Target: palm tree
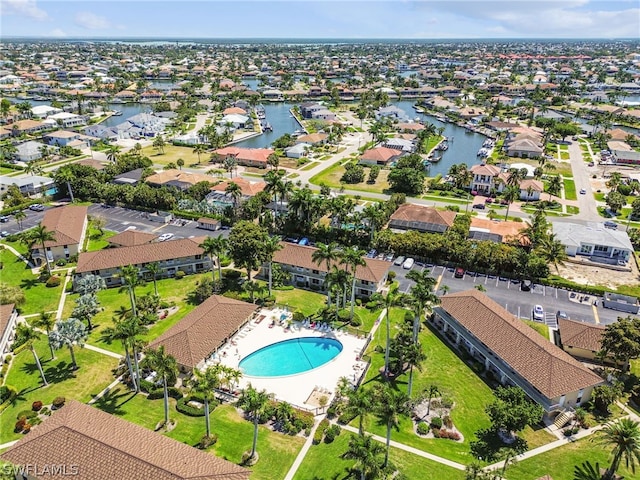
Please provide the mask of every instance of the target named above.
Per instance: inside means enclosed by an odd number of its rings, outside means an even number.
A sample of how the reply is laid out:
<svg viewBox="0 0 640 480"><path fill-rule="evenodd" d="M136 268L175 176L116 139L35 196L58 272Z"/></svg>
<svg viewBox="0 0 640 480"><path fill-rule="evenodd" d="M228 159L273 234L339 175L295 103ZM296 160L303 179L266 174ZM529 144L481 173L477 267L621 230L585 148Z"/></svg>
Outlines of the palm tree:
<svg viewBox="0 0 640 480"><path fill-rule="evenodd" d="M340 253L341 263L351 269L352 284L351 293L351 300L350 319L353 319L355 303L356 279L357 266L365 266L366 262L363 257L366 253L366 252L356 247L348 247Z"/></svg>
<svg viewBox="0 0 640 480"><path fill-rule="evenodd" d="M389 366L390 344L391 339L390 322L390 310L391 306L396 305L399 299L399 291L398 284L394 282L390 287L384 299L384 303L386 311L385 315L386 331L385 361L384 366L384 374L386 378L389 373Z"/></svg>
<svg viewBox="0 0 640 480"><path fill-rule="evenodd" d="M119 157L119 152L120 154L121 147L117 145L109 145L106 152L106 156L107 160L116 163Z"/></svg>
<svg viewBox="0 0 640 480"><path fill-rule="evenodd" d="M137 334L146 333L147 329L141 325L137 317L131 317L129 318L113 318L114 326L104 329L101 334L101 339L109 343L116 341L120 341L124 347L125 353L125 361L128 368L133 386L136 392L140 391L139 378L140 380L137 358L137 353L134 344ZM134 372L134 362L136 367L135 375ZM134 360L131 359L135 356Z"/></svg>
<svg viewBox="0 0 640 480"><path fill-rule="evenodd" d="M59 169L56 175L59 180L66 183L67 189L72 203L74 203L74 197L70 181L71 182L76 178L74 174L68 166L64 166Z"/></svg>
<svg viewBox="0 0 640 480"><path fill-rule="evenodd" d="M252 449L249 456L250 459L255 459L258 434L258 425L261 418L265 413L268 404L272 396L264 390L259 391L257 390L249 384L247 387L242 393L238 401L238 406L245 411L247 415L253 418L254 426L254 432L252 445Z"/></svg>
<svg viewBox="0 0 640 480"><path fill-rule="evenodd" d="M98 291L102 290L106 288L105 282L103 278L97 275L89 274L75 280L75 288L78 293L82 296L87 295L96 295Z"/></svg>
<svg viewBox="0 0 640 480"><path fill-rule="evenodd" d="M203 249L205 254L208 255L212 265L212 272L214 282L215 280L215 271L213 268L213 257L215 257L220 281L222 279L221 268L221 256L227 251L228 245L227 239L221 236L217 237L207 237L199 246Z"/></svg>
<svg viewBox="0 0 640 480"><path fill-rule="evenodd" d="M28 348L32 353L37 366L44 384L44 386L49 386L45 375L38 355L36 351L34 346L34 342L40 338L40 334L35 330L28 325L24 323L19 323L16 328L16 336L23 339L25 348Z"/></svg>
<svg viewBox="0 0 640 480"><path fill-rule="evenodd" d="M407 391L407 395L410 399L412 393L413 379L413 370L415 366L422 373L422 364L426 359L427 357L420 342L415 342L404 347L403 358L405 362L409 365L409 378Z"/></svg>
<svg viewBox="0 0 640 480"><path fill-rule="evenodd" d="M146 265L147 272L149 272L152 276L153 283L155 296L159 296L158 292L157 283L157 277L158 275L162 270L160 266L159 262L152 262Z"/></svg>
<svg viewBox="0 0 640 480"><path fill-rule="evenodd" d="M564 265L564 262L567 258L566 247L557 239L555 234L551 233L544 236L539 242L539 246L536 250L537 252L546 262L555 266L557 272L559 272L559 265Z"/></svg>
<svg viewBox="0 0 640 480"><path fill-rule="evenodd" d="M250 294L250 299L251 303L255 303L255 294L264 291L264 287L259 283L255 281L248 281L243 284L243 289Z"/></svg>
<svg viewBox="0 0 640 480"><path fill-rule="evenodd" d="M204 144L197 144L196 146L195 144L193 151L197 154L198 160L198 164L202 163L201 162L201 154L205 152L207 148Z"/></svg>
<svg viewBox="0 0 640 480"><path fill-rule="evenodd" d="M635 474L636 462L640 463L640 423L629 418L622 418L614 422L607 424L604 428L596 433L596 440L599 445L604 446L613 446L611 453L613 457L612 461L603 478L606 480L615 478L615 474L624 458L625 466Z"/></svg>
<svg viewBox="0 0 640 480"><path fill-rule="evenodd" d="M22 223L27 217L26 213L22 210L18 210L14 215L15 220L18 225L19 229L22 230Z"/></svg>
<svg viewBox="0 0 640 480"><path fill-rule="evenodd" d="M428 416L430 412L431 401L435 396L436 395L440 394L439 388L435 385L434 384L430 384L424 391L424 393L426 393L428 397L428 401L427 410L426 416Z"/></svg>
<svg viewBox="0 0 640 480"><path fill-rule="evenodd" d="M505 217L505 221L508 220L508 215L510 206L513 202L519 198L520 194L520 190L518 186L507 186L503 192L503 198L506 202L507 206Z"/></svg>
<svg viewBox="0 0 640 480"><path fill-rule="evenodd" d="M192 379L191 377L191 389L204 399L204 403L206 430L206 436L211 437L210 422L210 417L209 406L211 401L215 399L215 395L214 390L219 387L220 383L219 372L219 365L208 367L203 371L194 368Z"/></svg>
<svg viewBox="0 0 640 480"><path fill-rule="evenodd" d="M349 440L349 448L341 457L357 461L353 467L360 471L360 480L365 480L368 478L377 478L382 470L381 456L384 450L383 446L373 439L372 435L352 435Z"/></svg>
<svg viewBox="0 0 640 480"><path fill-rule="evenodd" d="M147 352L147 358L150 366L163 381L164 397L164 425L168 427L169 420L168 379L174 376L177 372L177 363L175 358L164 351L164 346L160 346L157 350L149 349Z"/></svg>
<svg viewBox="0 0 640 480"><path fill-rule="evenodd" d="M439 303L439 299L433 290L437 282L437 280L429 275L429 271L427 270L421 272L417 270L411 270L406 277L411 280L417 283L410 289L411 299L411 303L413 307L415 315L413 330L413 341L417 342L421 318L427 305L434 305Z"/></svg>
<svg viewBox="0 0 640 480"><path fill-rule="evenodd" d="M55 319L51 313L42 311L37 318L34 319L32 323L35 328L45 329L48 338L51 331L55 324ZM55 353L50 341L47 342L49 346L51 355L51 359L55 359Z"/></svg>
<svg viewBox="0 0 640 480"><path fill-rule="evenodd" d="M376 393L376 404L375 411L381 423L386 426L386 451L383 466L387 467L390 447L391 433L392 428L399 428L400 417L408 414L410 409L408 405L409 399L405 393L394 389L388 384L381 384Z"/></svg>
<svg viewBox="0 0 640 480"><path fill-rule="evenodd" d="M242 192L241 188L237 183L233 182L229 182L225 190L225 194L231 197L233 202L234 210L237 210L240 199L242 196Z"/></svg>
<svg viewBox="0 0 640 480"><path fill-rule="evenodd" d="M54 328L49 335L49 339L54 349L59 349L65 346L68 347L71 355L73 370L77 370L78 366L75 357L73 346L76 345L83 347L85 341L88 336L86 326L80 320L73 318L68 318L70 319L57 321Z"/></svg>
<svg viewBox="0 0 640 480"><path fill-rule="evenodd" d="M133 265L129 265L120 268L120 276L122 280L123 286L120 290L127 290L129 294L132 310L133 317L137 316L136 299L135 288L142 284L139 274L139 269Z"/></svg>
<svg viewBox="0 0 640 480"><path fill-rule="evenodd" d="M331 277L329 274L331 270L331 267L339 258L340 251L338 249L338 244L334 242L327 244L319 242L316 245L316 249L312 254L311 258L314 263L319 266L324 262L327 269L327 274L325 277L325 287L327 290L327 302L328 306L331 306L331 296L330 281Z"/></svg>
<svg viewBox="0 0 640 480"><path fill-rule="evenodd" d="M580 465L576 465L574 469L574 475L573 480L601 480L604 478L600 472L600 466L597 462L594 467L588 460Z"/></svg>
<svg viewBox="0 0 640 480"><path fill-rule="evenodd" d="M268 261L268 270L269 268L268 277L268 295L271 296L272 294L272 274L273 260L273 256L277 251L282 249L283 247L280 243L280 239L275 236L269 236L266 241L264 245Z"/></svg>
<svg viewBox="0 0 640 480"><path fill-rule="evenodd" d="M49 260L46 249L45 243L49 241L55 241L56 237L55 232L48 230L46 226L40 224L24 233L22 239L22 241L28 245L30 249L37 244L41 246L47 269L49 275L51 275L51 269Z"/></svg>
<svg viewBox="0 0 640 480"><path fill-rule="evenodd" d="M364 419L367 414L371 413L374 405L374 400L370 390L367 390L363 388L359 388L355 390L350 390L347 394L348 402L345 408L345 413L350 417L359 417L359 434L364 436Z"/></svg>
<svg viewBox="0 0 640 480"><path fill-rule="evenodd" d="M547 187L547 191L549 194L549 201L551 201L552 195L558 196L562 189L563 184L561 179L559 175L555 175L550 178Z"/></svg>

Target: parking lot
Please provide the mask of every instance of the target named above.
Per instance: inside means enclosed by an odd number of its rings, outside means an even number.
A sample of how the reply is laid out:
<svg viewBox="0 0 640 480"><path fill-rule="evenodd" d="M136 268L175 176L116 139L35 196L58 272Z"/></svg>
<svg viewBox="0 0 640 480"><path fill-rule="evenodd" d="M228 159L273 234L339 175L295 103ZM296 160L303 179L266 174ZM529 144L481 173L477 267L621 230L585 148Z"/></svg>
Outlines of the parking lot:
<svg viewBox="0 0 640 480"><path fill-rule="evenodd" d="M535 284L531 285L530 291L522 291L520 281L508 278L471 272L464 272L462 278L455 278L455 268L416 262L410 270L391 263L391 268L396 274L396 279L399 283L401 292L408 292L414 283L405 277L409 271L415 270L423 271L428 269L432 277L439 280L439 294L442 294L442 287L446 285L450 293L476 288L481 284L487 295L506 309L520 318L533 319L532 310L535 305L541 305L544 310L545 323L550 326L556 326L556 312L565 311L570 319L595 323L596 319L594 308L597 312L597 321L602 324L607 324L616 321L619 316L626 316L626 314L602 307L601 298L588 295L583 295L558 288ZM597 306L593 305L597 300Z"/></svg>

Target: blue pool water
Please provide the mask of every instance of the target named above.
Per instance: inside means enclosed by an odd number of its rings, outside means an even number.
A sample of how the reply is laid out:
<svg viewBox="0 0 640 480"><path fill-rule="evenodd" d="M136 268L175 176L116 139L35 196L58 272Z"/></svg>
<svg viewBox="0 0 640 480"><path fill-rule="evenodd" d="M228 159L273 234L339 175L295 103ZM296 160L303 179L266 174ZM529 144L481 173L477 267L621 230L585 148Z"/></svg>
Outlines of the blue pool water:
<svg viewBox="0 0 640 480"><path fill-rule="evenodd" d="M249 376L267 377L293 375L313 369L325 364L337 356L343 350L343 346L338 340L327 338L304 337L300 338L287 340L266 346L252 353L241 360L239 365L242 372Z"/></svg>

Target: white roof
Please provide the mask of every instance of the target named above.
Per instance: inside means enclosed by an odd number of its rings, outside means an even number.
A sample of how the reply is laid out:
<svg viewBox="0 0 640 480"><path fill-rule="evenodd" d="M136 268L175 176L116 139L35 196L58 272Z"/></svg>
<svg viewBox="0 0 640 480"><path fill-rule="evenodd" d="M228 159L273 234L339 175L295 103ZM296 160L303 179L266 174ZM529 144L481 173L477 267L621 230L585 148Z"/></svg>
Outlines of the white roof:
<svg viewBox="0 0 640 480"><path fill-rule="evenodd" d="M626 232L622 231L604 228L603 224L593 223L589 223L585 225L571 223L557 222L552 222L553 232L561 243L566 246L570 246L579 247L584 244L595 245L600 245L633 251L633 247Z"/></svg>
<svg viewBox="0 0 640 480"><path fill-rule="evenodd" d="M60 119L60 120L79 117L79 115L67 112L62 112L52 115L48 116L48 119L52 119L56 120Z"/></svg>
<svg viewBox="0 0 640 480"><path fill-rule="evenodd" d="M33 115L40 116L45 115L52 112L61 112L62 110L58 108L47 105L39 105L34 107L33 108L32 106L31 111Z"/></svg>

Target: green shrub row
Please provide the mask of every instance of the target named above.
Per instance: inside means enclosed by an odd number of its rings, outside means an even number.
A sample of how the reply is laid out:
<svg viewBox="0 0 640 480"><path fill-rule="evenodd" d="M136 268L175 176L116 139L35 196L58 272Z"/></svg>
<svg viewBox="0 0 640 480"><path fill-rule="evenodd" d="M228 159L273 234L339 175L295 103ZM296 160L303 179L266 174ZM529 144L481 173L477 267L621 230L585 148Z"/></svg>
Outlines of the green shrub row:
<svg viewBox="0 0 640 480"><path fill-rule="evenodd" d="M4 411L4 410L10 406L17 395L17 393L12 387L2 386L0 390L0 398L4 398L0 404L0 412ZM1 393L2 391L4 391L4 394ZM3 390L2 389L7 389Z"/></svg>
<svg viewBox="0 0 640 480"><path fill-rule="evenodd" d="M160 399L164 397L164 388L158 388L156 389L152 390L148 393L147 400L153 400ZM177 400L182 399L182 392L178 388L174 387L168 387L168 396Z"/></svg>
<svg viewBox="0 0 640 480"><path fill-rule="evenodd" d="M325 418L320 423L314 434L313 443L317 445L317 444L321 443L322 440L324 436L326 430L329 428L330 424L329 420Z"/></svg>
<svg viewBox="0 0 640 480"><path fill-rule="evenodd" d="M176 410L179 412L189 416L198 417L205 415L204 403L204 399L196 396L188 396L177 399ZM201 409L187 404L192 401L196 401L204 405ZM218 404L217 401L210 401L209 406L210 412L214 410Z"/></svg>

